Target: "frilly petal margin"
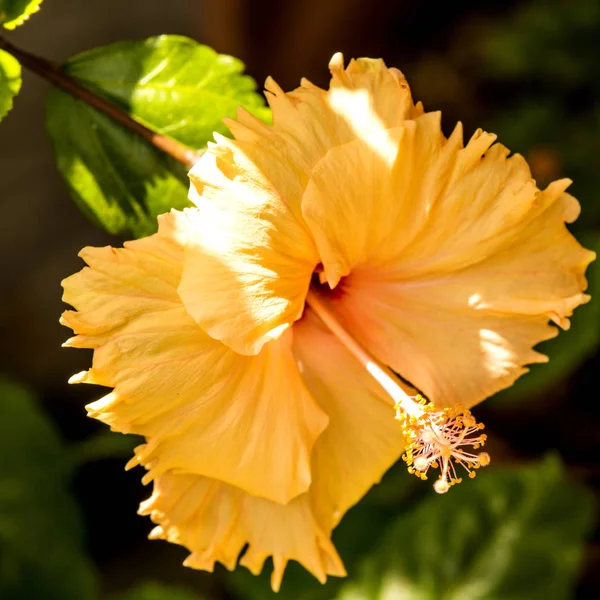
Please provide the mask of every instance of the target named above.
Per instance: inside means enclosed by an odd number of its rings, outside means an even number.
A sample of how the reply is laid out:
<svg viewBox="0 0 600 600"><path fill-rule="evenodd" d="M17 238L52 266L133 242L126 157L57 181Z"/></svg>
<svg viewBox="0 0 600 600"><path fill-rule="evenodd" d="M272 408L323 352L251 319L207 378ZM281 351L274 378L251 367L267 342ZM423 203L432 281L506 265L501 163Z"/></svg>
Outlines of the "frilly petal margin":
<svg viewBox="0 0 600 600"><path fill-rule="evenodd" d="M131 465L140 462L149 468L145 482L173 469L215 478L239 487L254 495L285 503L307 490L311 482L310 457L315 440L327 425L328 419L307 390L295 366L289 339L276 340L257 357L240 356L205 333L187 313L177 293L184 253L180 242L186 233L186 217L174 211L161 217L157 235L126 243L124 249L88 248L81 252L89 266L64 281L64 300L79 311L66 311L60 321L79 334L67 342L68 346L94 349L92 369L73 378L73 382L93 383L115 388L106 396L88 406L89 414L121 432L139 434L147 437L147 444L139 448Z"/></svg>
<svg viewBox="0 0 600 600"><path fill-rule="evenodd" d="M256 574L261 571L265 559L272 554L274 565L271 584L277 592L288 560L297 560L322 583L326 575L345 576L344 568L330 540L331 532L349 508L356 504L402 454L404 447L401 427L394 417L393 403L365 371L357 367L354 359L308 309L304 316L293 328L293 353L306 384L330 419L330 424L317 440L312 457L313 480L308 492L283 505L254 497L234 487L211 479L168 471L155 478L153 496L141 506L141 514L149 514L158 527L151 533L151 537L164 539L184 546L192 553L183 564L195 568L212 571L215 562L220 562L232 571L245 544L250 544L239 562Z"/></svg>
<svg viewBox="0 0 600 600"><path fill-rule="evenodd" d="M271 577L271 584L275 592L279 590L288 560L297 560L323 584L328 574L341 577L346 575L342 562L329 538L329 534L323 531L313 515L307 493L284 505L254 497L234 487L209 478L169 472L156 478L152 496L140 506L140 514L149 516L158 525L149 536L185 546L192 552L183 564L193 568L212 571L216 562L220 562L230 570L234 569L243 550L239 563L255 574L260 573L267 557L272 555L274 567Z"/></svg>
<svg viewBox="0 0 600 600"><path fill-rule="evenodd" d="M236 141L217 135L205 154L191 171L190 199L201 211L192 215L183 271L179 291L189 313L207 333L242 354L257 354L266 342L278 338L301 315L310 278L319 261L319 257L301 212L300 203L313 166L332 148L368 133L377 140L385 136L385 129L422 113L422 107L414 104L404 77L397 69L388 69L382 60L357 59L344 68L342 54L336 54L330 64L332 78L329 91L325 91L305 80L297 90L286 94L270 79L266 80L267 98L273 111L273 127L266 126L241 109L237 121L226 119Z"/></svg>
<svg viewBox="0 0 600 600"><path fill-rule="evenodd" d="M394 420L391 402L309 310L287 335L266 345L257 357L240 356L206 334L188 315L177 294L185 244L189 234L188 217L175 211L161 217L157 235L127 243L123 249L85 249L83 255L90 266L65 281L65 300L79 311L66 311L61 321L78 333L66 345L94 349L93 367L73 380L115 387L113 391L88 407L89 413L119 431L140 434L148 438L129 465L143 464L149 471L143 481L154 481L156 491L144 507L161 527L152 534L184 545L193 553L186 565L207 569L219 560L231 569L245 543L251 546L240 562L256 573L268 555L274 555L273 587L278 588L287 560L298 560L321 581L328 574L343 576L344 569L329 539L332 531L347 510L356 503L399 457L404 447L400 425Z"/></svg>
<svg viewBox="0 0 600 600"><path fill-rule="evenodd" d="M423 113L423 106L413 103L409 86L400 70L387 67L381 59L353 59L345 69L342 53L336 53L329 64L332 77L328 91L322 89L303 78L298 89L285 93L270 76L266 82L266 96L273 113L273 126L265 125L243 108L238 109L237 120L226 118L225 123L235 138L234 144L238 151L246 156L277 190L299 222L303 221L301 210L302 195L315 165L333 148L368 134L373 137L385 137L385 130L396 126Z"/></svg>
<svg viewBox="0 0 600 600"><path fill-rule="evenodd" d="M495 136L478 131L464 148L459 127L447 141L442 134L439 115L429 113L388 132L388 148L376 147L366 138L335 148L316 166L303 199L303 213L314 235L330 286L338 286L332 296L332 308L348 328L378 358L420 389L439 407L461 405L469 407L510 385L527 370L525 365L548 360L531 348L558 333L549 321L567 329L573 309L587 301L585 268L596 256L578 243L566 226L579 215L579 203L565 191L570 181L560 180L539 191L523 158L494 143ZM351 183L342 189L339 182L344 177ZM373 224L376 235L365 230Z"/></svg>

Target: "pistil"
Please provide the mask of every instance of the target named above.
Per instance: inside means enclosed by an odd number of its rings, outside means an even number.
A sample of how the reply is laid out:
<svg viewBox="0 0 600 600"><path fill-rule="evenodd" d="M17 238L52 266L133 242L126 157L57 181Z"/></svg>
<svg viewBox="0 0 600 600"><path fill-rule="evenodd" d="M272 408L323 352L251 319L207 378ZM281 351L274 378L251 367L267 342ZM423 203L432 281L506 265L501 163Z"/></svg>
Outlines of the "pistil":
<svg viewBox="0 0 600 600"><path fill-rule="evenodd" d="M419 394L412 396L405 392L398 377L391 369L380 362L349 333L334 313L325 298L316 290L310 287L306 301L308 305L328 328L389 395L394 402L395 417L401 424L406 443L405 451L402 457L407 464L409 472L427 480L430 469L439 469L439 476L433 486L436 492L445 493L453 485L462 481L456 465L461 466L471 478L475 477L477 468L489 465L490 455L484 452L472 452L479 449L485 444L486 436L480 432L485 427L476 421L469 411L457 405L453 408L436 409L434 405Z"/></svg>

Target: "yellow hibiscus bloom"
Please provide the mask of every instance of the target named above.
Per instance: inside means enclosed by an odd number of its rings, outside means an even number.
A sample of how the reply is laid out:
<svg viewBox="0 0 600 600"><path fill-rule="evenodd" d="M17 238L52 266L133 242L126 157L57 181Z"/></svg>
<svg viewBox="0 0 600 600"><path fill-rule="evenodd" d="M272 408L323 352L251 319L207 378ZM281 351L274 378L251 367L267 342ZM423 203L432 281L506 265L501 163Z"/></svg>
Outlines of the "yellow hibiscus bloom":
<svg viewBox="0 0 600 600"><path fill-rule="evenodd" d="M524 374L526 364L548 360L532 347L559 332L549 321L567 329L573 308L586 301L584 271L595 255L581 247L565 227L579 215L578 201L566 193L568 179L538 190L525 161L479 130L465 146L459 124L448 139L442 133L439 113L427 113L413 100L403 75L380 60L358 59L345 68L339 53L331 61L332 80L328 91L306 82L287 95L269 78L266 85L274 125L263 124L242 109L228 124L235 140L219 136L190 173L193 208L161 216L156 235L126 243L123 249L87 248L80 254L89 266L64 281L65 300L77 310L65 312L61 320L77 334L66 345L94 349L92 368L71 380L108 386L114 390L88 407L90 415L125 433L142 434L146 439L129 465L141 464L148 470L143 482L154 481L154 493L140 509L158 524L150 536L185 545L191 552L186 565L211 571L216 560L232 570L239 560L255 574L273 556L272 587L278 589L288 560L297 560L320 580L345 571L329 537L342 517L403 453L412 471L424 478L430 469L441 469L435 487L441 493L460 478L455 463L471 471L490 462L487 454L473 452L485 441L468 409ZM428 405L394 374L398 373L429 399Z"/></svg>

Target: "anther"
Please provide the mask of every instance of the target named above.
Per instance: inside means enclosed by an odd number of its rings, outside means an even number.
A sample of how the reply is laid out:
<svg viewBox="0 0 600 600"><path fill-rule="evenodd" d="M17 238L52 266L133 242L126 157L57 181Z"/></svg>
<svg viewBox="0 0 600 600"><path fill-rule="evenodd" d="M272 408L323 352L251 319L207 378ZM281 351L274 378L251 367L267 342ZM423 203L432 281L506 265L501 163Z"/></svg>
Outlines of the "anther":
<svg viewBox="0 0 600 600"><path fill-rule="evenodd" d="M406 411L401 419L407 444L405 452L405 461L410 472L423 479L430 469L440 469L440 477L434 484L434 489L439 493L444 493L453 485L461 481L456 469L457 465L463 468L472 479L476 476L475 469L490 464L490 456L485 452L476 453L472 451L479 448L485 444L486 436L480 432L484 425L478 423L468 410L464 410L458 405L451 409L436 410L432 403L424 404L420 396L415 399L407 398L400 408Z"/></svg>
<svg viewBox="0 0 600 600"><path fill-rule="evenodd" d="M449 489L449 484L443 479L439 479L433 484L434 489L438 494L442 494L446 493Z"/></svg>
<svg viewBox="0 0 600 600"><path fill-rule="evenodd" d="M426 470L429 464L427 460L423 457L419 457L414 461L413 465L414 467L417 471L422 471Z"/></svg>

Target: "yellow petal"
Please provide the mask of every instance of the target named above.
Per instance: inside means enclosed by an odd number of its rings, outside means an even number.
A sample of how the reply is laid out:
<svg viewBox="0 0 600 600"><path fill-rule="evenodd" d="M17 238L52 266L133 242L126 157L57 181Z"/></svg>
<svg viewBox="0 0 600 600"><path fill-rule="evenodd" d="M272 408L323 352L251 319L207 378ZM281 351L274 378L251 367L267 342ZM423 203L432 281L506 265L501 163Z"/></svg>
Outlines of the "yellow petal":
<svg viewBox="0 0 600 600"><path fill-rule="evenodd" d="M368 261L372 266L392 256L402 239L402 223L406 218L404 202L393 176L393 167L405 133L415 128L405 126L386 131L388 142L377 151L372 148L376 142L369 138L357 139L332 149L314 168L303 197L302 206L303 214L314 236L328 282L332 288L355 267Z"/></svg>
<svg viewBox="0 0 600 600"><path fill-rule="evenodd" d="M289 560L297 560L320 581L324 582L327 575L345 576L343 566L330 540L331 532L348 509L355 504L400 456L404 447L401 427L394 417L394 407L390 399L309 310L293 329L293 349L298 368L308 387L330 419L330 424L317 440L312 455L313 480L307 493L294 498L285 506L252 496L235 487L209 479L170 471L156 477L154 495L142 507L142 514L149 514L159 526L151 535L186 546L192 552L185 565L211 571L216 560L232 570L245 543L250 545L239 561L254 573L260 572L267 557L272 556L275 568L272 577L273 589L279 588L285 567Z"/></svg>
<svg viewBox="0 0 600 600"><path fill-rule="evenodd" d="M377 142L388 135L385 130L421 113L423 108L414 105L404 76L395 69L388 69L381 60L362 59L352 61L345 70L342 56L338 53L331 62L332 79L330 89L325 91L304 80L298 89L286 95L270 78L267 82L267 97L273 110L273 127L265 126L243 110L238 113L238 121L226 120L237 141L216 136L217 141L191 171L191 199L201 210L190 222L184 270L179 291L190 314L212 336L241 354L256 354L265 342L279 337L301 314L310 278L319 258L301 213L302 195L313 167L331 148L368 134Z"/></svg>
<svg viewBox="0 0 600 600"><path fill-rule="evenodd" d="M190 173L192 184L190 197L200 210L187 212L189 222L184 265L179 293L189 313L207 333L241 354L257 354L266 341L278 338L288 326L301 316L311 275L318 261L315 247L303 223L298 221L286 203L286 199L276 191L257 168L229 141L221 137L219 145L211 147Z"/></svg>
<svg viewBox="0 0 600 600"><path fill-rule="evenodd" d="M270 77L266 83L266 95L273 112L273 123L271 127L264 125L242 108L238 110L237 120L224 119L236 139L235 144L260 170L285 199L292 212L299 217L301 197L313 167L330 149L366 135L376 138L386 137L385 130L397 126L405 120L414 118L422 113L422 106L414 106L407 82L401 72L396 69L388 69L383 61L363 58L353 61L344 70L343 57L339 52L331 59L330 66L332 77L329 89L324 90L303 79L299 88L286 94Z"/></svg>
<svg viewBox="0 0 600 600"><path fill-rule="evenodd" d="M481 157L495 137L480 133L462 150L462 131L459 126L448 141L442 134L439 113L429 113L385 131L385 141L366 133L362 138L332 149L314 168L302 200L303 215L314 236L329 284L333 287L355 267L367 265L372 268L404 269L439 256L462 268L465 260L479 260L482 239L493 245L499 232L510 227L530 208L536 187L530 182L530 174L520 157L505 161L504 148L497 146L490 159L482 162ZM457 248L465 248L466 258L458 255Z"/></svg>
<svg viewBox="0 0 600 600"><path fill-rule="evenodd" d="M363 58L355 60L353 58L345 69L343 54L337 53L332 58L329 66L333 77L328 95L329 105L340 121L347 125L357 138L374 137L385 141L385 131L398 126L406 120L412 119L423 113L422 106L413 104L409 86L403 74L396 68L387 68L383 60Z"/></svg>
<svg viewBox="0 0 600 600"><path fill-rule="evenodd" d="M537 189L525 161L518 155L508 158L506 147L492 144L494 136L478 132L463 149L460 128L446 141L441 131L439 115L428 113L388 131L387 143L378 146L367 136L331 150L315 167L301 203L305 219L314 234L329 285L335 287L343 276L341 287L334 296L335 309L346 324L379 360L395 369L440 406L452 406L457 402L470 406L510 384L526 370L524 365L547 360L531 347L557 334L548 320L568 328L568 317L576 306L586 301L584 270L594 255L582 248L564 226L578 216L578 201L564 193L568 180L556 182L543 192Z"/></svg>
<svg viewBox="0 0 600 600"><path fill-rule="evenodd" d="M279 591L286 563L295 559L323 583L328 575L345 576L344 567L333 545L313 515L307 494L303 495L284 505L254 497L237 488L209 478L169 472L156 478L152 497L141 505L140 513L149 515L158 526L151 534L152 538L164 539L184 546L192 552L184 564L193 568L212 571L216 562L220 562L232 571L244 549L240 562L255 574L260 572L267 557L272 556L274 565L271 581L274 590Z"/></svg>
<svg viewBox="0 0 600 600"><path fill-rule="evenodd" d="M538 343L555 336L559 331L547 323L552 321L565 328L574 308L589 298L581 292L587 287L583 272L594 255L578 244L564 225L565 215L572 210L572 198L562 194L542 213L522 224L516 235L503 237L506 243L490 256L466 268L448 273L448 263L432 261L429 273L421 263L419 276L409 270L405 276L401 268L389 272L357 269L343 281L333 301L334 309L347 326L381 360L408 379L440 407L460 403L469 407L511 384L526 371L526 364L546 361L547 357L531 349Z"/></svg>
<svg viewBox="0 0 600 600"><path fill-rule="evenodd" d="M557 334L557 330L548 324L548 316L535 316L497 313L493 311L479 310L469 304L468 291L473 289L456 290L453 286L446 287L443 279L428 281L424 280L401 284L387 281L375 281L366 274L356 273L340 284L341 292L339 299L332 302L334 311L349 330L379 359L412 383L439 408L452 407L457 403L469 408L499 390L510 385L526 371L525 364L547 361L546 357L532 350L532 346Z"/></svg>
<svg viewBox="0 0 600 600"><path fill-rule="evenodd" d="M90 267L64 281L65 299L79 311L67 311L63 316L63 323L73 328L78 336L71 344L95 349L92 370L78 380L116 388L109 395L87 407L90 414L119 431L147 436L148 444L138 449L137 460L150 467L147 481L172 468L223 480L256 495L285 502L305 491L311 482L310 455L315 440L327 425L327 418L306 389L296 369L288 337L272 343L256 357L240 356L206 334L187 313L177 294L183 251L177 239L186 221L180 212L163 217L158 235L127 243L125 249L89 248L82 253Z"/></svg>
<svg viewBox="0 0 600 600"><path fill-rule="evenodd" d="M394 418L394 408L392 400L358 362L324 326L308 308L305 317L293 327L294 351L302 375L312 394L329 417L329 425L315 444L312 463L313 481L310 492L314 512L320 523L330 531L337 525L347 510L361 499L367 492L400 457L404 448L401 425ZM415 391L405 388L409 395Z"/></svg>
<svg viewBox="0 0 600 600"><path fill-rule="evenodd" d="M382 59L353 59L345 69L342 54L338 52L330 61L331 80L329 90L324 90L303 79L300 87L286 94L270 77L266 82L267 98L273 112L273 125L270 137L282 139L294 155L299 155L307 165L314 165L333 147L367 135L376 135L422 113L422 107L413 104L409 87L402 73L394 68L388 69ZM233 134L243 140L249 140L261 135L261 131L254 128L253 135L247 133L246 121L237 126L228 120L226 124L233 125Z"/></svg>

